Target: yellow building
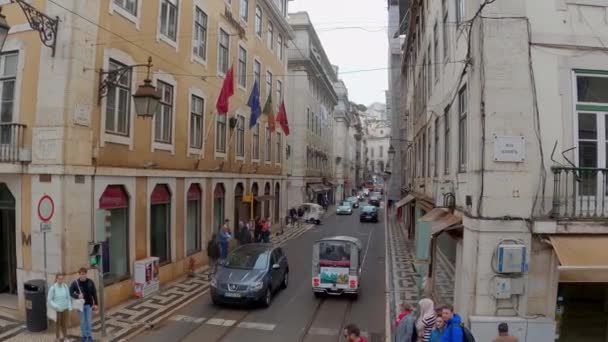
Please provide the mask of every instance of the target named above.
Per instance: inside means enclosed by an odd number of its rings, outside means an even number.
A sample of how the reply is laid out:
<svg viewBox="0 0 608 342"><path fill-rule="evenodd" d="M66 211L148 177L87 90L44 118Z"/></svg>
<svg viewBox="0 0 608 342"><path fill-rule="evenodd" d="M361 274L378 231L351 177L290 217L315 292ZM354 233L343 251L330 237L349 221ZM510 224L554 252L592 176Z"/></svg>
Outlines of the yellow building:
<svg viewBox="0 0 608 342"><path fill-rule="evenodd" d="M250 128L250 109L247 104L255 79L260 82L262 107L271 93L275 112L283 95L287 65L283 46L294 37L286 21L287 0L33 0L28 3L52 18L59 17L55 51L42 43L38 32L32 30L18 4L0 0L11 30L0 57L0 275L0 304L24 312L23 281L44 278L45 262L49 280L59 271L72 275L81 267L87 265L96 209L103 208L111 212L107 253L105 290L108 307L133 296L134 262L153 256L160 258L160 284L175 279L185 273L191 256L200 265L206 262L206 242L226 218L233 229L239 219L249 219L249 204L242 202L243 194L256 194L254 214L270 217L276 225L285 216L286 206L283 194L286 184L282 166L285 155L284 137L279 125L274 133L267 130L267 117L263 114L254 128ZM152 57L151 80L162 95L160 108L152 119L137 116L132 97L147 75L145 64ZM217 115L216 101L229 66L234 66L235 88L227 115ZM38 211L40 199L51 197L54 210L50 211L48 199ZM41 228L48 228L45 251ZM41 224L52 213L49 223ZM107 74L114 69L125 72Z"/></svg>

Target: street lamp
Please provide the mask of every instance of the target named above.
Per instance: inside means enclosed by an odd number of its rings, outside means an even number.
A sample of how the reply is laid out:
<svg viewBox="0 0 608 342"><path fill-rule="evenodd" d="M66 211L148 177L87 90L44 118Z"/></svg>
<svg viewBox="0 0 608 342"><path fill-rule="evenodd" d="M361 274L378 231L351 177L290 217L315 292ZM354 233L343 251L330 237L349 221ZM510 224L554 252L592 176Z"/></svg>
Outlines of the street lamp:
<svg viewBox="0 0 608 342"><path fill-rule="evenodd" d="M23 0L10 0L11 3L17 3L21 8L30 26L33 30L38 32L42 43L46 46L52 49L52 56L55 56L56 44L56 40L58 29L59 17L52 18L49 16L39 11L31 5ZM10 27L8 24L4 15L0 14L0 51L1 51L7 38Z"/></svg>
<svg viewBox="0 0 608 342"><path fill-rule="evenodd" d="M107 96L108 92L128 73L137 67L147 67L147 75L143 85L139 86L136 92L133 96L136 112L137 115L144 118L151 118L156 112L160 103L161 96L158 90L151 84L150 73L152 66L152 58L149 56L147 64L139 64L120 68L108 71L100 70L100 78L98 104L100 104L103 97Z"/></svg>

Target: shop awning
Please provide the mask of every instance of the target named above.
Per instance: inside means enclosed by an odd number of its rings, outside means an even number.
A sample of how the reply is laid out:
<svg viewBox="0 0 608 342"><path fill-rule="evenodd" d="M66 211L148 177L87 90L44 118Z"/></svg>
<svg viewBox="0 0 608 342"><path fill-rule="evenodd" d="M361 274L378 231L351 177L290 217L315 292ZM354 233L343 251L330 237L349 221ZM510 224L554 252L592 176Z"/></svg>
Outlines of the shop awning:
<svg viewBox="0 0 608 342"><path fill-rule="evenodd" d="M412 195L407 195L407 196L403 198L396 203L395 208L399 208L415 200L415 197Z"/></svg>
<svg viewBox="0 0 608 342"><path fill-rule="evenodd" d="M608 282L608 248L608 235L560 235L560 236L550 236L551 243L560 262L560 266L558 266L560 282Z"/></svg>
<svg viewBox="0 0 608 342"><path fill-rule="evenodd" d="M418 220L430 223L431 231L431 235L437 235L443 232L452 228L456 229L461 227L461 218L451 214L445 210L440 208L434 208L424 216Z"/></svg>
<svg viewBox="0 0 608 342"><path fill-rule="evenodd" d="M331 187L325 185L321 183L317 183L315 184L311 184L310 187L313 192L317 192L318 193L323 192L327 192L331 190Z"/></svg>

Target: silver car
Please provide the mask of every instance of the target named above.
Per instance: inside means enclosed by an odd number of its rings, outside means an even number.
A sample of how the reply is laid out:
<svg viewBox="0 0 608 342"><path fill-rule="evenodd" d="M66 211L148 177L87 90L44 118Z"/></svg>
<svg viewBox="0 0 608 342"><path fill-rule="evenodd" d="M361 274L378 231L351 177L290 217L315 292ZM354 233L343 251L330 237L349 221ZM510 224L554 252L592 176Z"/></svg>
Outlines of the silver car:
<svg viewBox="0 0 608 342"><path fill-rule="evenodd" d="M220 264L210 283L210 290L211 298L214 304L254 304L258 303L266 307L270 305L273 296L279 289L288 287L289 275L289 267L287 259L281 248L270 244L247 244L236 249Z"/></svg>

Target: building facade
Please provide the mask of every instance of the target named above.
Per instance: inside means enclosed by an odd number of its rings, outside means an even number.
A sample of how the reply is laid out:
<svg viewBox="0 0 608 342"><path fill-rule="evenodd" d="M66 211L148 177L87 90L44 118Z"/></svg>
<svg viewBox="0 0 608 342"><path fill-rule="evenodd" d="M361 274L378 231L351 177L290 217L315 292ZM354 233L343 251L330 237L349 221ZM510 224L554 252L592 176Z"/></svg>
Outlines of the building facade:
<svg viewBox="0 0 608 342"><path fill-rule="evenodd" d="M367 145L368 169L369 174L383 177L385 169L389 160L388 152L390 145L390 140L392 129L391 123L388 119L386 112L386 106L379 103L374 103L367 108L365 121L367 133L366 136Z"/></svg>
<svg viewBox="0 0 608 342"><path fill-rule="evenodd" d="M55 52L41 44L38 32L31 30L18 4L5 4L3 10L12 28L0 58L3 68L2 88L7 87L2 103L2 150L6 152L0 164L0 186L2 193L3 241L0 292L13 298L13 309L24 310L23 281L63 272L71 276L82 266L87 266L96 209L105 209L111 213L108 240L103 244L106 306L112 306L133 296L134 261L158 256L160 284L170 281L184 274L192 257L198 266L206 262L205 244L226 218L233 228L237 221L249 219L249 203L243 203L243 194L255 194L254 214L280 222L286 210L286 183L284 175L285 137L279 127L272 133L267 127L267 117L263 115L252 129L249 125L250 110L246 104L255 80L260 83L262 105L271 93L275 110L285 94L287 69L286 44L294 36L287 22L287 1L274 0L208 1L190 0L126 1L53 1L38 0L30 2L37 9L60 20ZM161 96L160 107L152 119L137 116L132 96L148 75L145 66L149 58L153 59L149 77ZM230 99L230 111L224 115L218 115L215 104L227 71L232 65L235 75L235 94ZM44 212L49 210L48 197L52 198L54 209L44 247L43 237L39 205L43 198Z"/></svg>
<svg viewBox="0 0 608 342"><path fill-rule="evenodd" d="M336 201L340 201L352 195L352 191L356 188L354 176L355 176L355 133L353 113L350 102L348 98L348 91L343 81L339 80L333 84L338 98L338 103L334 110L333 115L334 120L332 137L334 141L333 148L333 153L335 165L335 170L333 175L336 185ZM338 68L334 66L336 74L338 73Z"/></svg>
<svg viewBox="0 0 608 342"><path fill-rule="evenodd" d="M294 32L295 37L287 50L288 60L287 99L286 103L289 121L295 128L289 138L292 156L289 165L289 208L294 207L306 202L322 203L327 200L332 203L336 188L332 179L335 169L335 162L333 156L333 127L334 123L333 114L334 107L338 104L338 98L334 87L337 77L309 18L306 12L298 12L289 14L289 23Z"/></svg>
<svg viewBox="0 0 608 342"><path fill-rule="evenodd" d="M404 170L407 174L408 196L399 202L406 214L409 233L415 242L416 269L424 280L418 284L441 302L451 302L472 327L477 339L490 340L489 325L494 333L497 322L508 320L521 341L605 340L608 330L605 319L608 297L607 272L608 259L601 250L608 238L605 206L605 116L608 106L606 74L608 69L604 39L608 34L604 19L608 4L604 1L473 1L467 0L449 1L411 1L402 63L409 115L407 137L413 141Z"/></svg>

